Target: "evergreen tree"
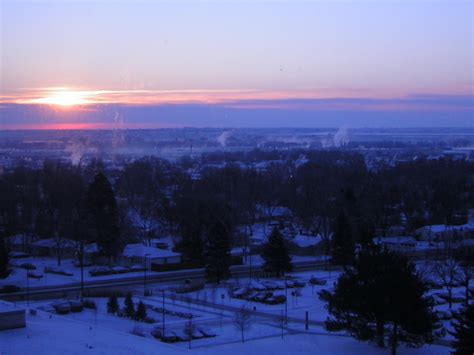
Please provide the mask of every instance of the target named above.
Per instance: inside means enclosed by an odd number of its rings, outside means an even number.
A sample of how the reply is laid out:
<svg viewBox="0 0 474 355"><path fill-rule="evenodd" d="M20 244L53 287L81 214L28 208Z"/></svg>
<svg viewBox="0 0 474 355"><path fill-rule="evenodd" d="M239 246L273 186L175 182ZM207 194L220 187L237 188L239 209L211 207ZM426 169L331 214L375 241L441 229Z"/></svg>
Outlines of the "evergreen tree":
<svg viewBox="0 0 474 355"><path fill-rule="evenodd" d="M231 264L230 247L230 238L228 230L222 222L216 221L208 231L205 255L206 265L205 264L207 281L220 283L221 280L228 279L230 276L230 271L229 269Z"/></svg>
<svg viewBox="0 0 474 355"><path fill-rule="evenodd" d="M291 258L288 251L284 238L278 229L275 227L269 237L268 242L263 245L263 250L261 255L264 260L264 270L271 272L276 272L279 276L284 273L292 270Z"/></svg>
<svg viewBox="0 0 474 355"><path fill-rule="evenodd" d="M107 312L113 314L118 313L116 312L120 309L119 308L117 297L114 293L113 295L109 296L109 298L107 304Z"/></svg>
<svg viewBox="0 0 474 355"><path fill-rule="evenodd" d="M0 278L4 278L8 276L9 272L8 265L9 267L9 260L8 251L3 237L1 235L0 238Z"/></svg>
<svg viewBox="0 0 474 355"><path fill-rule="evenodd" d="M102 173L98 173L94 178L87 191L86 202L87 209L92 221L96 239L100 252L104 255L110 257L116 257L120 248L118 213L117 204L113 190L106 176Z"/></svg>
<svg viewBox="0 0 474 355"><path fill-rule="evenodd" d="M379 346L384 346L386 336L390 341L392 354L396 354L396 349L401 341L413 346L420 346L425 342L432 342L432 334L436 325L436 318L433 312L431 300L423 295L428 290L417 273L414 265L409 262L403 257L385 250L381 251L378 247L372 246L363 249L354 261L354 265L343 273L338 279L333 293L326 291L320 292L320 298L326 301L330 316L326 322L328 330L339 330L346 329L359 340L377 340ZM385 333L389 325L389 334Z"/></svg>
<svg viewBox="0 0 474 355"><path fill-rule="evenodd" d="M460 312L453 315L454 321L451 323L454 329L454 332L450 332L455 338L452 345L455 350L454 354L458 355L469 354L474 354L474 304L470 304L463 308Z"/></svg>
<svg viewBox="0 0 474 355"><path fill-rule="evenodd" d="M345 266L351 263L353 259L354 255L354 245L351 225L349 219L344 211L341 211L336 218L333 230L332 243L332 261L336 264L340 264Z"/></svg>
<svg viewBox="0 0 474 355"><path fill-rule="evenodd" d="M124 306L124 312L127 317L133 318L135 315L135 309L131 293L127 293L127 294L124 301L125 308Z"/></svg>
<svg viewBox="0 0 474 355"><path fill-rule="evenodd" d="M146 316L147 318L147 313L145 305L142 301L140 301L137 307L136 313L135 314L135 318L138 320L145 320Z"/></svg>

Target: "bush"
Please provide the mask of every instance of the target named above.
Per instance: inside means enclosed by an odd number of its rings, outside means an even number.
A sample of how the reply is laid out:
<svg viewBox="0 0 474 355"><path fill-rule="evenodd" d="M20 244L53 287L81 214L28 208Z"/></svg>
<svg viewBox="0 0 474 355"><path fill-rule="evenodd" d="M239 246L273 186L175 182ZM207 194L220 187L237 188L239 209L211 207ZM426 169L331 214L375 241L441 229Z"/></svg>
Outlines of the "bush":
<svg viewBox="0 0 474 355"><path fill-rule="evenodd" d="M97 309L97 305L96 305L95 301L87 299L84 299L82 303L83 303L84 308L91 309L95 309L93 310Z"/></svg>
<svg viewBox="0 0 474 355"><path fill-rule="evenodd" d="M144 321L146 319L147 315L147 313L145 305L142 301L140 301L137 307L137 309L135 313L135 318L138 320Z"/></svg>
<svg viewBox="0 0 474 355"><path fill-rule="evenodd" d="M135 314L135 307L133 302L132 295L131 293L127 293L126 298L125 296L124 306L125 304L124 310L125 316L126 316L130 318L134 318Z"/></svg>
<svg viewBox="0 0 474 355"><path fill-rule="evenodd" d="M108 301L107 304L107 312L113 314L118 313L116 312L120 309L119 308L117 297L114 293L113 295L110 296Z"/></svg>

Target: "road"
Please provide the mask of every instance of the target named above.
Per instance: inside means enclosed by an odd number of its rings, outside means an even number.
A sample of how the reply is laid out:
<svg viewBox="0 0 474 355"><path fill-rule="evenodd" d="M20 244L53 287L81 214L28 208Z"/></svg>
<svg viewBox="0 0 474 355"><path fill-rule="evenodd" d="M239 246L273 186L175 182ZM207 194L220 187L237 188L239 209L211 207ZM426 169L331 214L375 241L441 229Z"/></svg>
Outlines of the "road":
<svg viewBox="0 0 474 355"><path fill-rule="evenodd" d="M0 299L11 301L25 300L28 294L30 300L37 299L61 298L80 291L81 287L80 281L66 284L46 286L30 288L28 292L24 289L18 292L12 293L4 293L0 294ZM205 269L196 269L184 270L156 273L147 273L147 285L165 283L181 281L188 279L194 280L199 279L204 279L205 275ZM98 290L120 288L141 285L144 284L144 275L136 275L127 277L89 281L84 282L84 290ZM316 270L325 267L324 262L318 261L299 261L293 263L293 271L299 271ZM231 267L231 273L232 277L244 277L249 275L249 265L237 265ZM252 274L263 271L261 264L252 266Z"/></svg>

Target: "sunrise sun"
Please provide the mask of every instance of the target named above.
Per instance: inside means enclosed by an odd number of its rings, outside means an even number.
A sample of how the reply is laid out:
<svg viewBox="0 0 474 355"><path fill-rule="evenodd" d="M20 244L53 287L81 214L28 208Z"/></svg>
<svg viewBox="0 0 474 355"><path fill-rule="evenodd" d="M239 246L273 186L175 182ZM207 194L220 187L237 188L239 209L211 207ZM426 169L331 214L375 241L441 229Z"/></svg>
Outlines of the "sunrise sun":
<svg viewBox="0 0 474 355"><path fill-rule="evenodd" d="M48 96L41 98L35 100L36 103L53 105L65 107L70 107L92 103L88 99L87 95L83 92L79 91L64 91L55 91L51 93Z"/></svg>

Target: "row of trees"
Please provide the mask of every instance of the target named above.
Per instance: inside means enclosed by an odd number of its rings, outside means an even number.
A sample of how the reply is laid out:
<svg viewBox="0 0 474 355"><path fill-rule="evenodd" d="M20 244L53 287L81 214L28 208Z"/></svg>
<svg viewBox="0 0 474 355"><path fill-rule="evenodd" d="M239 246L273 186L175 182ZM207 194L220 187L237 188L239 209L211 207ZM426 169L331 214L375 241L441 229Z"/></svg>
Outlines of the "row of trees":
<svg viewBox="0 0 474 355"><path fill-rule="evenodd" d="M383 231L394 224L402 224L408 231L427 223L458 223L465 219L467 209L474 206L473 179L474 163L447 160L433 161L419 160L376 171L368 171L362 156L351 152L328 152L306 151L303 163L277 152L268 154L278 159L266 164L264 171L231 163L222 168L200 169L198 180L184 168L199 166L199 159L181 165L154 158L144 158L125 165L122 169L107 171L107 177L101 173L105 169L99 161L80 168L53 161L46 161L42 169L36 170L19 167L0 176L0 232L2 236L22 235L25 239L25 247L29 237L54 238L59 262L64 239L97 241L103 254L114 258L124 243L137 237L147 242L164 234L177 236L177 246L187 260L203 260L206 256L212 258L213 235L225 228L229 241L221 242L233 245L252 235L254 222L273 218L276 207L283 206L290 212L286 219L297 229L303 229L323 238L327 254L331 252L337 262L348 263L354 245L371 239L377 231ZM336 244L328 242L333 233Z"/></svg>

